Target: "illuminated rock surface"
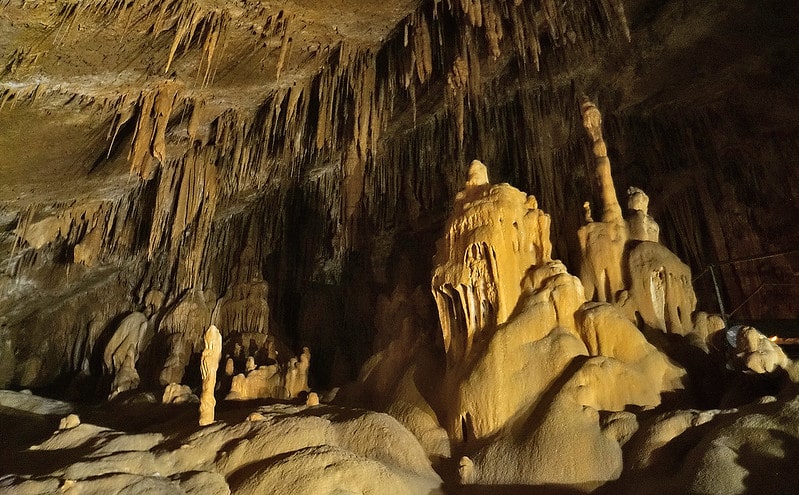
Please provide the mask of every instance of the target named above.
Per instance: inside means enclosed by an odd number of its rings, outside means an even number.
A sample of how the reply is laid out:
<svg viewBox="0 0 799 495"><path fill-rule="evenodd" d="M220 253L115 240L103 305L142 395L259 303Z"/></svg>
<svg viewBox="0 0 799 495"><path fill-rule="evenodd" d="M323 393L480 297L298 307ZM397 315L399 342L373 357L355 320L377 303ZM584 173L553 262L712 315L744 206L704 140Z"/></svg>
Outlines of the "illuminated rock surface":
<svg viewBox="0 0 799 495"><path fill-rule="evenodd" d="M797 461L796 366L787 347L799 297L799 200L797 71L799 13L778 1L529 0L245 1L195 0L0 0L0 388L1 485L6 493L258 492L271 485L280 493L541 493L597 490L609 493L773 493ZM776 342L748 327L765 329L763 319L787 319ZM219 329L212 366L202 358L209 326ZM214 401L213 423L197 426L200 397L206 418Z"/></svg>

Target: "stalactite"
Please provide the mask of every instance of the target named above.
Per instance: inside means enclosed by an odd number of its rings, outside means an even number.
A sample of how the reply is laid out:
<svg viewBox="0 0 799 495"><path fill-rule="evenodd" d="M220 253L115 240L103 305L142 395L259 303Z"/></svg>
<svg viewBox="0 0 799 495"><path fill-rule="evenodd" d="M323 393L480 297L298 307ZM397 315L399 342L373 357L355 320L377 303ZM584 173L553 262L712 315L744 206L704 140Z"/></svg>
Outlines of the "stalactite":
<svg viewBox="0 0 799 495"><path fill-rule="evenodd" d="M338 41L316 52L320 69L316 75L266 87L261 102L253 112L238 106L215 106L202 87L211 84L229 31L235 27L229 9L189 0L116 2L105 0L81 0L60 11L61 40L72 24L89 24L87 16L104 17L122 27L144 31L162 43L164 59L155 61L155 68L180 81L186 50L199 50L196 88L167 80L114 98L95 98L89 93L41 85L23 86L0 83L0 105L58 97L99 109L109 116L108 157L123 139L130 139L129 168L134 180L124 196L73 224L61 234L78 262L100 266L110 261L130 260L146 250L147 261L131 262L138 293L157 287L172 301L184 292L209 289L224 293L238 282L231 274L245 243L258 242L258 267L280 263L289 287L276 287L278 300L312 280L329 283L340 278L349 255L368 232L405 227L426 212L445 209L463 179L463 156L480 156L502 166L502 176L523 182L521 188L535 192L544 209L569 212L566 197L586 184L583 176L564 186L547 186L569 181L559 164L580 161L581 145L574 144L574 91L561 83L547 96L541 88L572 64L587 59L594 44L614 41L622 31L617 3L584 0L555 5L542 15L534 3L479 0L422 3L379 48ZM286 12L268 13L263 5L247 33L276 61L275 77L286 80L297 51L290 46L294 17ZM541 73L526 73L530 81L509 94L491 88L508 63L524 67L531 61ZM300 225L288 224L289 217L304 218ZM569 43L540 42L555 36ZM585 25L572 41L566 34ZM89 255L102 236L97 257ZM124 135L133 118L133 137ZM279 252L287 246L296 246L289 255ZM554 137L541 130L559 128Z"/></svg>
<svg viewBox="0 0 799 495"><path fill-rule="evenodd" d="M287 55L289 51L292 39L288 34L289 24L288 20L284 23L281 38L281 42L280 49L276 66L276 74L275 78L279 80L286 60Z"/></svg>
<svg viewBox="0 0 799 495"><path fill-rule="evenodd" d="M502 21L495 9L497 8L490 2L486 2L483 6L487 40L488 40L489 52L494 59L498 59L501 53L500 44L504 35Z"/></svg>
<svg viewBox="0 0 799 495"><path fill-rule="evenodd" d="M197 26L200 22L202 14L199 8L196 4L192 4L187 10L182 12L180 17L177 21L176 26L176 31L169 52L169 54L163 71L164 75L168 73L178 48L183 44L187 44L194 35Z"/></svg>
<svg viewBox="0 0 799 495"><path fill-rule="evenodd" d="M416 64L416 71L418 79L421 83L426 83L433 73L432 49L432 44L429 25L424 14L412 16L416 18L412 20L413 28L413 45L412 52L415 58Z"/></svg>
<svg viewBox="0 0 799 495"><path fill-rule="evenodd" d="M131 174L147 180L151 179L156 171L156 165L150 158L156 158L160 164L167 160L165 133L178 93L178 86L168 80L148 91L141 92L138 103L138 118L129 156Z"/></svg>

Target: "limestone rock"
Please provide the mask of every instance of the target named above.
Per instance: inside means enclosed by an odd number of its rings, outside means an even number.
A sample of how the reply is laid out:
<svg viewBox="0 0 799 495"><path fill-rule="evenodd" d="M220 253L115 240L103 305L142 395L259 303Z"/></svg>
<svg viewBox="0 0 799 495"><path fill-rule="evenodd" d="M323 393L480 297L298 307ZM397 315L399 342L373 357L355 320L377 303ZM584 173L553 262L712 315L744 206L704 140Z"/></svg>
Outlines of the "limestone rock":
<svg viewBox="0 0 799 495"><path fill-rule="evenodd" d="M171 404L194 403L199 402L199 398L193 393L190 387L176 383L171 383L165 387L161 402L164 404Z"/></svg>
<svg viewBox="0 0 799 495"><path fill-rule="evenodd" d="M68 415L73 412L73 406L66 402L34 395L28 391L28 393L9 390L0 390L0 407L7 408L13 410L42 415L57 415L61 416Z"/></svg>
<svg viewBox="0 0 799 495"><path fill-rule="evenodd" d="M124 318L106 346L103 355L103 362L106 372L113 373L114 379L109 399L115 397L118 393L137 388L139 384L139 376L135 366L141 349L146 345L145 338L147 333L148 323L147 317L143 313L134 312Z"/></svg>
<svg viewBox="0 0 799 495"><path fill-rule="evenodd" d="M590 355L611 357L630 366L631 370L630 380L626 383L621 383L614 389L628 396L621 402L653 407L660 403L660 393L683 388L682 381L685 377L685 371L671 363L666 356L646 340L642 333L613 306L606 303L586 303L578 314L579 326L582 337L587 346ZM615 407L602 407L606 410L623 410L624 404L617 403Z"/></svg>
<svg viewBox="0 0 799 495"><path fill-rule="evenodd" d="M80 425L80 419L78 415L74 414L70 414L61 419L59 423L59 430L64 430L73 428Z"/></svg>
<svg viewBox="0 0 799 495"><path fill-rule="evenodd" d="M781 348L756 329L749 326L744 326L738 331L736 339L736 345L737 357L745 368L756 373L769 373L774 371L778 368L791 368L795 365L790 361Z"/></svg>
<svg viewBox="0 0 799 495"><path fill-rule="evenodd" d="M442 483L417 440L393 418L385 414L323 406L310 409L277 404L260 408L249 415L258 421L232 421L245 415L245 410L228 409L226 418L199 430L174 427L190 411L173 405L168 416L154 409L142 409L148 430L159 433L134 434L84 423L67 430L59 430L44 442L20 453L26 459L60 457L68 449L73 457L68 464L59 462L36 465L36 477L4 476L0 483L0 494L36 493L58 493L61 487L68 493L251 493L341 493L343 488L359 493L436 493ZM119 415L120 411L94 411L101 414Z"/></svg>
<svg viewBox="0 0 799 495"><path fill-rule="evenodd" d="M396 419L418 439L428 456L447 458L451 453L449 440L446 430L439 425L435 412L419 391L416 382L417 367L412 365L406 371L395 389L394 395L386 412Z"/></svg>
<svg viewBox="0 0 799 495"><path fill-rule="evenodd" d="M201 360L202 390L200 398L199 415L199 422L200 426L206 426L210 424L214 421L214 410L216 403L214 396L216 381L216 377L222 350L222 337L216 326L211 325L206 332L204 337L205 347L202 353Z"/></svg>
<svg viewBox="0 0 799 495"><path fill-rule="evenodd" d="M696 307L696 297L694 293L690 268L675 255L661 244L647 241L643 241L631 248L629 255L627 267L630 283L629 287L630 301L637 312L647 325L672 333L684 335L693 330L692 315Z"/></svg>
<svg viewBox="0 0 799 495"><path fill-rule="evenodd" d="M445 237L439 242L435 259L436 266L432 284L437 305L445 348L450 361L458 362L468 357L473 343L484 330L491 330L509 318L521 292L519 283L529 266L550 260L551 244L549 240L550 217L539 210L535 199L506 184L492 185L488 182L486 166L475 160L470 167L469 178L464 189L456 197L454 211L447 223Z"/></svg>

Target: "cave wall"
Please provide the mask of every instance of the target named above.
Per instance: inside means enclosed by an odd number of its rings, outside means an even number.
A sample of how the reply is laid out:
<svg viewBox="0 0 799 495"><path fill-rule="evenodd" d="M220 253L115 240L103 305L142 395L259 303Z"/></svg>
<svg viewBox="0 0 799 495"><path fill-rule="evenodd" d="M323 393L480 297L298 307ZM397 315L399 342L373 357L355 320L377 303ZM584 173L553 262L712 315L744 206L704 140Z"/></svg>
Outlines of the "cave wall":
<svg viewBox="0 0 799 495"><path fill-rule="evenodd" d="M602 107L618 191L634 184L647 190L665 242L693 266L702 309L716 309L706 266L719 263L725 305L743 318L794 318L797 256L780 255L761 261L728 262L792 250L799 233L795 217L798 174L790 164L797 154L796 99L796 12L785 13L779 2L709 2L694 6L679 2L584 0L566 3L493 1L404 4L404 16L369 43L345 37L297 48L303 40L296 26L318 14L300 8L272 11L201 3L151 2L123 6L102 2L11 4L8 12L44 26L24 29L10 16L2 21L12 36L0 82L2 142L9 157L0 205L0 328L4 336L2 385L39 387L95 361L100 338L127 310L142 309L151 289L165 293L165 312L193 290L202 290L210 306L233 285L260 277L269 283L270 329L295 352L308 344L314 355L316 386L331 386L352 377L370 354L377 332L373 314L378 295L390 293L399 276L410 277L409 286L428 286L434 242L473 157L486 162L493 182L506 181L537 196L541 208L552 215L553 254L572 266L578 262L576 231L582 220L582 203L599 195L579 114L579 97L589 95ZM82 29L118 48L117 34L129 32L132 40L119 58L140 75L100 91L86 82L102 63ZM54 47L37 58L30 32L42 37ZM84 86L65 68L71 61ZM67 49L63 37L83 42ZM68 58L56 64L51 51ZM258 65L248 51L262 55Z"/></svg>

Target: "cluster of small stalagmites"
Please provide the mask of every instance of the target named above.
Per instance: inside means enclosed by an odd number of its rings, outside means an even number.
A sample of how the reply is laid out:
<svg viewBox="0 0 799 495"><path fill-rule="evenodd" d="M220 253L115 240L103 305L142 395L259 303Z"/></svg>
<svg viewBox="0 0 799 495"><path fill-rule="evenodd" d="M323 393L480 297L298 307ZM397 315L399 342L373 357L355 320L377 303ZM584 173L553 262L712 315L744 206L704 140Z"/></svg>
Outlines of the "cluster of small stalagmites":
<svg viewBox="0 0 799 495"><path fill-rule="evenodd" d="M291 357L286 363L279 363L274 337L258 332L230 334L228 347L223 347L222 334L215 325L206 325L211 313L203 315L204 299L201 291L195 291L170 309L161 320L162 332L169 333L166 342L171 348L160 377L161 384L165 386L162 403L200 402L200 425L212 423L215 404L215 393L223 386L229 387L228 399L278 398L285 399L298 397L302 392L309 391L308 376L310 365L310 351L306 347L298 358ZM104 372L113 376L109 400L121 393L137 389L141 381L136 366L142 352L152 339L151 322L142 312L133 312L124 318L113 333L103 352ZM181 383L191 355L200 352L202 388L198 399L190 388ZM223 372L227 378L223 384L217 385L217 371L224 354ZM190 337L202 328L206 328L199 339Z"/></svg>
<svg viewBox="0 0 799 495"><path fill-rule="evenodd" d="M243 400L259 398L274 398L287 399L296 397L304 391L309 391L308 380L308 374L310 366L310 352L308 348L304 348L299 358L292 358L284 364L278 363L274 340L271 336L265 338L262 345L258 345L254 338L247 348L236 343L231 354L226 358L225 373L230 379L230 391L225 399L232 400ZM243 372L236 373L241 367L241 360L244 359ZM252 337L265 337L259 334Z"/></svg>
<svg viewBox="0 0 799 495"><path fill-rule="evenodd" d="M624 219L611 174L611 166L602 132L602 117L597 107L586 99L582 104L584 126L592 142L596 175L602 198L601 221L594 221L589 202L584 204L586 224L577 231L582 253L580 277L584 284L588 300L617 304L633 322L639 317L649 326L673 333L685 334L693 330L692 315L696 306L696 298L693 290L690 268L659 242L659 226L648 213L649 199L641 189L631 187L628 191L628 217Z"/></svg>

